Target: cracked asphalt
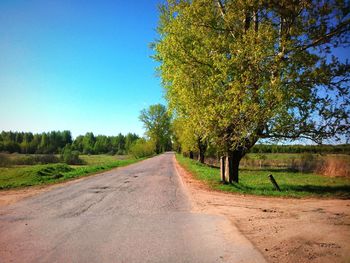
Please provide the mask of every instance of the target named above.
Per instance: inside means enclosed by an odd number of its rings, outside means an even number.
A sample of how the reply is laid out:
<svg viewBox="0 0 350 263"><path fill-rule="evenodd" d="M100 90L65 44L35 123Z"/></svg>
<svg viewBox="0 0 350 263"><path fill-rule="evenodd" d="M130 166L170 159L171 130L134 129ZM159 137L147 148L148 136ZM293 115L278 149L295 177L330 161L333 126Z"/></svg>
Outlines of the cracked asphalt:
<svg viewBox="0 0 350 263"><path fill-rule="evenodd" d="M116 169L69 184L54 189L23 200L15 204L0 208L0 262L150 262L262 262L263 259L250 243L236 237L241 234L230 229L231 225L227 219L221 216L196 213L191 212L191 203L184 186L177 172L173 153L166 153L126 167ZM232 235L239 241L233 243Z"/></svg>

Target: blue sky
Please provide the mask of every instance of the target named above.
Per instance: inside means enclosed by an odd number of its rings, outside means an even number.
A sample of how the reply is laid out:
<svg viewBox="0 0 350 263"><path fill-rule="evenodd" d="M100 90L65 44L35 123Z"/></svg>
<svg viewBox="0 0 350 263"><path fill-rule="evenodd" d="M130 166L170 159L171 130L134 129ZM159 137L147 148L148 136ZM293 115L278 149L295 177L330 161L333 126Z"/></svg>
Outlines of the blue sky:
<svg viewBox="0 0 350 263"><path fill-rule="evenodd" d="M152 53L148 45L157 37L156 30L158 18L157 0L134 1L85 1L59 0L55 1L41 0L24 1L14 0L0 0L0 130L9 130L38 132L69 129L74 136L91 131L97 134L114 135L118 133L134 132L143 135L143 127L138 118L140 110L154 103L165 103L161 86L155 71L156 63L149 57Z"/></svg>

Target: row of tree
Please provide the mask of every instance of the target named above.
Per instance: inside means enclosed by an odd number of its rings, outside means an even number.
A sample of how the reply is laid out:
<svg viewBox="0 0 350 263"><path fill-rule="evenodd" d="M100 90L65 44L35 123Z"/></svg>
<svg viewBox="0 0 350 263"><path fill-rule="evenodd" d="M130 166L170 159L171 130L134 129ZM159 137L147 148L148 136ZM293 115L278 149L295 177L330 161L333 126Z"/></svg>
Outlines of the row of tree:
<svg viewBox="0 0 350 263"><path fill-rule="evenodd" d="M96 136L91 132L78 136L73 141L71 131L54 131L45 133L34 134L30 132L22 132L2 131L0 135L0 152L6 152L13 153L15 152L29 154L54 154L61 153L68 146L70 150L85 154L100 154L104 153L115 154L124 154L128 153L130 148L136 140L140 138L137 134L129 133L126 135L119 134L116 136L110 136L100 135Z"/></svg>
<svg viewBox="0 0 350 263"><path fill-rule="evenodd" d="M343 139L350 136L350 99L349 95L350 65L347 61L342 61L331 51L335 48L345 48L349 46L350 34L349 1L326 1L210 0L191 1L183 0L169 0L160 7L161 13L158 29L159 35L158 39L153 45L155 53L154 58L161 64L158 68L174 120L174 144L183 151L198 151L202 162L208 145L221 156L221 177L223 182L238 182L238 171L240 160L260 139L285 140L308 139L318 143L330 138Z"/></svg>
<svg viewBox="0 0 350 263"><path fill-rule="evenodd" d="M262 144L256 144L251 148L250 152L255 153L310 153L331 154L350 154L350 144L330 145L282 145Z"/></svg>

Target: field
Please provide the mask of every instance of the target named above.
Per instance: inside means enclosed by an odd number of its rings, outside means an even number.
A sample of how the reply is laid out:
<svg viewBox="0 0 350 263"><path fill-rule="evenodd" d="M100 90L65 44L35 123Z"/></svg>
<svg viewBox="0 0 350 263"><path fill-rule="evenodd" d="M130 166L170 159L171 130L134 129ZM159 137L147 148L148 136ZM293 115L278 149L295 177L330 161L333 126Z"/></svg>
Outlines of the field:
<svg viewBox="0 0 350 263"><path fill-rule="evenodd" d="M256 154L251 154L246 160L242 160L242 166L240 170L240 184L226 185L221 184L220 179L220 170L214 167L199 163L195 161L178 154L176 156L179 163L188 171L194 174L195 178L205 182L211 189L244 194L264 195L266 196L303 197L325 197L350 198L350 178L346 176L344 177L333 177L322 175L312 172L301 172L297 169L289 169L290 160L294 158L294 162L301 163L302 159L300 155L294 154L274 154L265 158L260 162ZM268 177L271 173L281 187L281 192L275 190ZM340 158L336 156L332 156L332 158L340 159L345 163L345 167L348 167L349 156L340 156ZM249 162L255 158L256 162Z"/></svg>
<svg viewBox="0 0 350 263"><path fill-rule="evenodd" d="M37 185L50 184L61 182L75 178L89 175L110 169L123 166L134 163L143 159L136 159L129 156L125 156L95 155L83 155L79 157L83 160L84 165L69 165L61 163L40 164L30 165L8 165L5 167L0 167L0 189L6 189L31 186ZM11 154L6 157L14 162L28 157L18 154Z"/></svg>
<svg viewBox="0 0 350 263"><path fill-rule="evenodd" d="M241 160L240 167L248 169L265 169L269 168L272 169L277 168L295 172L312 173L334 177L338 176L345 177L350 177L350 155L342 154L317 154L305 153L301 154L295 153L249 153ZM211 165L219 166L218 160L210 157L206 162Z"/></svg>

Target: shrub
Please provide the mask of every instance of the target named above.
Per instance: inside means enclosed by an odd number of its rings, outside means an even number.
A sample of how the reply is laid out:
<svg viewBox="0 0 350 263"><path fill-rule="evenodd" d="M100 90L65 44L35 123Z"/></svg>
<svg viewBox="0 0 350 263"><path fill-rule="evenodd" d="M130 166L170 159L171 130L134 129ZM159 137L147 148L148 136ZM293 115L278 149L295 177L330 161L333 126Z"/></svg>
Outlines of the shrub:
<svg viewBox="0 0 350 263"><path fill-rule="evenodd" d="M146 140L141 138L134 142L130 148L129 153L135 157L136 158L140 158L154 155L155 153L155 144L151 141L146 141Z"/></svg>
<svg viewBox="0 0 350 263"><path fill-rule="evenodd" d="M0 153L0 167L6 167L10 165L11 164L9 159L6 154Z"/></svg>
<svg viewBox="0 0 350 263"><path fill-rule="evenodd" d="M71 148L70 146L66 146L63 150L63 151L61 155L61 159L64 163L72 165L82 164L83 162L79 157L79 152L77 151L71 150Z"/></svg>

